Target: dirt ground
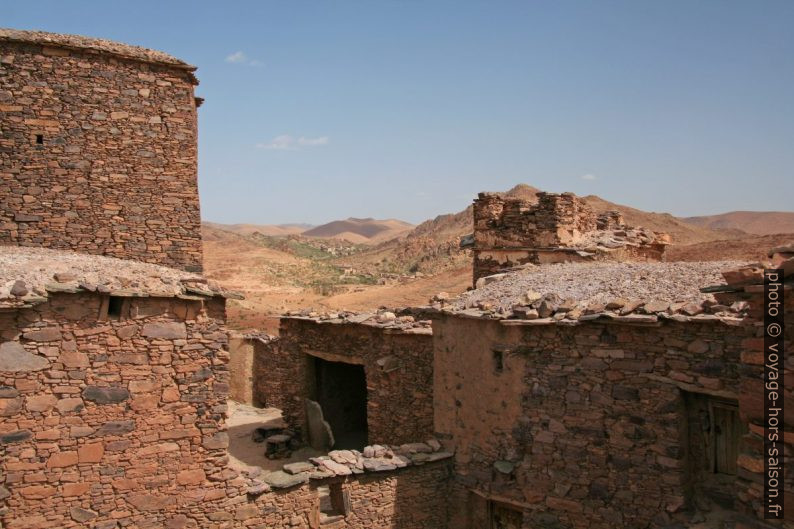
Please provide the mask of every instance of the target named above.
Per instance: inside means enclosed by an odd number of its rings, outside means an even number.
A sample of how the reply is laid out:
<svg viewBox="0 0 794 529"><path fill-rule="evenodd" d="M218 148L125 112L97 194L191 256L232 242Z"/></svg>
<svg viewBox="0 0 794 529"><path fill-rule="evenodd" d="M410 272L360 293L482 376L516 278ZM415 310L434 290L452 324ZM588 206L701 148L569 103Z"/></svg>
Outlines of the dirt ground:
<svg viewBox="0 0 794 529"><path fill-rule="evenodd" d="M229 444L230 467L239 471L246 471L257 467L269 472L281 469L284 464L293 462L304 461L321 453L309 447L305 447L293 452L290 458L271 460L264 456L265 442L256 443L252 439L252 434L257 427L284 427L285 425L281 415L281 411L275 408L257 408L232 401L228 401L229 416L226 422L228 430L230 445Z"/></svg>

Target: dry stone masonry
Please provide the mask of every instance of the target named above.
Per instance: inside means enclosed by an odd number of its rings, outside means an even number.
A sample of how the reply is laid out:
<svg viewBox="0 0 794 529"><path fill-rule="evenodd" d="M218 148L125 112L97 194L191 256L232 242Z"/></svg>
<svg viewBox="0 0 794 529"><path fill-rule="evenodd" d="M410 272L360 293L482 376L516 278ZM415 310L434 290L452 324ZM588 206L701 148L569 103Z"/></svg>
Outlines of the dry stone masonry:
<svg viewBox="0 0 794 529"><path fill-rule="evenodd" d="M388 311L377 313L341 313L323 314L307 312L304 316L282 317L279 339L266 341L256 339L254 362L254 401L281 409L287 422L305 433L307 420L305 400L316 398L316 385L315 359L363 367L366 384L366 418L369 443L400 444L425 439L432 435L433 400L432 395L432 369L433 357L430 321L414 321L413 316L398 316Z"/></svg>
<svg viewBox="0 0 794 529"><path fill-rule="evenodd" d="M192 72L196 68L163 53L97 39L66 35L0 29L0 244L56 248L140 260L186 270L201 271L202 261L197 175L197 118L194 86L198 83Z"/></svg>
<svg viewBox="0 0 794 529"><path fill-rule="evenodd" d="M537 203L497 193L480 193L474 203L474 232L473 243L474 265L474 281L528 263L541 264L557 262L599 260L660 260L670 237L642 228L633 228L625 225L622 215L614 210L597 216L587 203L572 193L537 193Z"/></svg>
<svg viewBox="0 0 794 529"><path fill-rule="evenodd" d="M191 272L201 264L196 168L196 109L194 68L161 52L77 36L0 29L0 529L374 529L572 529L717 527L759 529L794 528L794 473L785 474L786 521L763 520L763 267L784 269L787 321L794 315L794 246L772 249L769 263L648 263L661 258L667 236L627 226L618 212L597 215L574 194L539 194L537 204L483 192L474 204L475 290L455 299L441 292L425 307L364 313L303 311L283 317L279 337L251 335L235 338L233 359L225 322L225 299L237 296ZM229 394L283 413L278 426L255 428L265 465L239 465L238 434L226 424ZM784 456L787 470L794 445L794 379L790 354L784 365ZM793 348L789 328L784 347Z"/></svg>

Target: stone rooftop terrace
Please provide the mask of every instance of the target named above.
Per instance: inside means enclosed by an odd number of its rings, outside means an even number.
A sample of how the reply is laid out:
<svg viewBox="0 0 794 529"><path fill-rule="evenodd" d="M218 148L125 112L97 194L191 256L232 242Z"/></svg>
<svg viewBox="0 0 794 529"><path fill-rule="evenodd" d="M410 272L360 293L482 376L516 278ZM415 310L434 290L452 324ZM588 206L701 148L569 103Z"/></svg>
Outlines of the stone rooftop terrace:
<svg viewBox="0 0 794 529"><path fill-rule="evenodd" d="M48 294L57 292L74 293L85 291L132 297L183 297L188 299L215 296L236 297L240 295L225 290L196 274L152 264L109 257L77 253L69 251L30 247L0 246L0 307L21 307L34 305L45 301Z"/></svg>
<svg viewBox="0 0 794 529"><path fill-rule="evenodd" d="M8 28L0 28L0 42L8 41L28 43L38 45L83 50L114 55L124 58L143 62L166 65L191 72L197 68L164 52L126 44L105 39L91 38L85 36L35 31L19 30Z"/></svg>

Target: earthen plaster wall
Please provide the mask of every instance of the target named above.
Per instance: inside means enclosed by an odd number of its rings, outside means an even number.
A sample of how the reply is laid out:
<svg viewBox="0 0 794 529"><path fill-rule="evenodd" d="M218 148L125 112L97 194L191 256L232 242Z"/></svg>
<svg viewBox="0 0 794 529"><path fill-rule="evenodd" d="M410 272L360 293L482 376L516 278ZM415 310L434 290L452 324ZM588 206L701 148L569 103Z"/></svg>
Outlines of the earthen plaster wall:
<svg viewBox="0 0 794 529"><path fill-rule="evenodd" d="M57 248L151 262L185 270L200 271L202 260L197 174L197 117L192 67L135 60L104 52L0 39L0 244Z"/></svg>
<svg viewBox="0 0 794 529"><path fill-rule="evenodd" d="M429 332L408 332L355 323L320 323L313 320L294 318L285 318L281 320L280 338L269 343L256 341L254 364L254 400L262 405L280 408L289 424L303 426L305 422L305 399L310 398L313 392L311 362L314 356L331 361L364 365L367 389L367 414L369 443L399 444L425 440L433 433L433 342Z"/></svg>
<svg viewBox="0 0 794 529"><path fill-rule="evenodd" d="M742 352L756 343L759 327L751 325L729 326L720 322L668 322L647 326L587 322L574 326L505 324L491 320L446 316L434 322L435 374L435 427L438 436L455 447L456 473L452 505L477 506L476 497L507 502L522 512L524 527L597 528L663 526L677 522L688 502L687 449L682 390L735 399L739 398ZM451 527L471 527L483 513L452 509Z"/></svg>

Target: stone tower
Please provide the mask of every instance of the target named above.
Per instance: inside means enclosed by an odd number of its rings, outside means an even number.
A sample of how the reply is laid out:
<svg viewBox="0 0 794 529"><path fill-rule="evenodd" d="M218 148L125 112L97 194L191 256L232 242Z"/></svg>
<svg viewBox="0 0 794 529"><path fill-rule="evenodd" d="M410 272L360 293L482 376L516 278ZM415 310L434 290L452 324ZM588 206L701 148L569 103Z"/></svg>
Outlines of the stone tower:
<svg viewBox="0 0 794 529"><path fill-rule="evenodd" d="M201 100L194 97L195 67L162 52L81 36L0 29L0 244L57 248L149 262L191 271L201 271L202 261L197 173L197 107Z"/></svg>

